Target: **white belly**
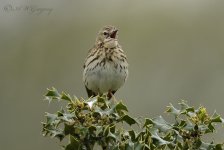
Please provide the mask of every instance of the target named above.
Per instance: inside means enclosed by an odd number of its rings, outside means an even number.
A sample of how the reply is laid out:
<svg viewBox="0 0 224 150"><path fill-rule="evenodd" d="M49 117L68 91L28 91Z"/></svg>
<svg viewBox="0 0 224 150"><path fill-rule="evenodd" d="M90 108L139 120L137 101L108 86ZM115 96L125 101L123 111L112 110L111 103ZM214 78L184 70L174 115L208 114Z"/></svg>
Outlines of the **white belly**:
<svg viewBox="0 0 224 150"><path fill-rule="evenodd" d="M102 94L109 91L109 90L114 91L119 89L124 83L126 79L128 72L127 72L128 70L127 69L123 70L125 69L120 70L120 66L115 67L113 63L109 62L106 62L105 66L99 66L92 70L87 71L86 68L84 71L85 81L86 79L85 83L87 87L87 88L95 92L96 93Z"/></svg>

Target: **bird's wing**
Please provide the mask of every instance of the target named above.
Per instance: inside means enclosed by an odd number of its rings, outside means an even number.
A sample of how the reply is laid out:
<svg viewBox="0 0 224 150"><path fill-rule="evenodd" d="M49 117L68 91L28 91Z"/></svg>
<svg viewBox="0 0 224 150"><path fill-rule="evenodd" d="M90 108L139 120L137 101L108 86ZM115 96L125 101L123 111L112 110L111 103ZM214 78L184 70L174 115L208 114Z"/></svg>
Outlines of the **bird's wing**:
<svg viewBox="0 0 224 150"><path fill-rule="evenodd" d="M84 69L87 65L87 62L88 58L93 56L94 55L96 50L95 45L93 48L89 49L87 56L84 63L83 67Z"/></svg>

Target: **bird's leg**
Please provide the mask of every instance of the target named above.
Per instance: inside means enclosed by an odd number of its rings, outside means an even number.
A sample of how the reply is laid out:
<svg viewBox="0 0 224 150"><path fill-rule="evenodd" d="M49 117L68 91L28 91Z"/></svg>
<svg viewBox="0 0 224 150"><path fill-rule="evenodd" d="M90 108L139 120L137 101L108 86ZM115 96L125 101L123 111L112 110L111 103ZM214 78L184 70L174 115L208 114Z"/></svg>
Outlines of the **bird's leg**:
<svg viewBox="0 0 224 150"><path fill-rule="evenodd" d="M90 96L94 97L97 95L91 90L86 87L88 86L85 86L88 96L88 97L92 97Z"/></svg>
<svg viewBox="0 0 224 150"><path fill-rule="evenodd" d="M107 96L108 100L110 100L112 96L111 97L111 92L108 92Z"/></svg>
<svg viewBox="0 0 224 150"><path fill-rule="evenodd" d="M113 97L116 91L109 90L107 96L109 101L112 97Z"/></svg>

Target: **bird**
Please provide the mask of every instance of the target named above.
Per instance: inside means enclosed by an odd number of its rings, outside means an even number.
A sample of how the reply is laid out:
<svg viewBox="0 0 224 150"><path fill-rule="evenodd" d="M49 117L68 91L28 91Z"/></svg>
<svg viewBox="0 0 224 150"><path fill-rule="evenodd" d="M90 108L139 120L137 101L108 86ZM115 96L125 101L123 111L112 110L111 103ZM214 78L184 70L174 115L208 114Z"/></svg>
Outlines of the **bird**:
<svg viewBox="0 0 224 150"><path fill-rule="evenodd" d="M123 86L127 79L128 75L128 65L127 58L121 46L118 42L118 29L111 25L107 25L100 29L96 38L94 46L89 50L86 58L84 63L83 80L89 98L90 97L94 97L100 95L106 94L109 100L113 96L118 89Z"/></svg>

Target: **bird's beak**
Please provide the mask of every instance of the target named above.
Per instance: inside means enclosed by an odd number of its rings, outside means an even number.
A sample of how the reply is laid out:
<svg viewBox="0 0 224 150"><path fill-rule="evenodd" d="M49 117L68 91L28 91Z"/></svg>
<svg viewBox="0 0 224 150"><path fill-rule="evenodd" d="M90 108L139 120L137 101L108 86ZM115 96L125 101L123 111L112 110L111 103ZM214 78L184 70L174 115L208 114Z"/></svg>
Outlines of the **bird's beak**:
<svg viewBox="0 0 224 150"><path fill-rule="evenodd" d="M110 36L111 38L115 38L118 30L117 29L113 31Z"/></svg>

